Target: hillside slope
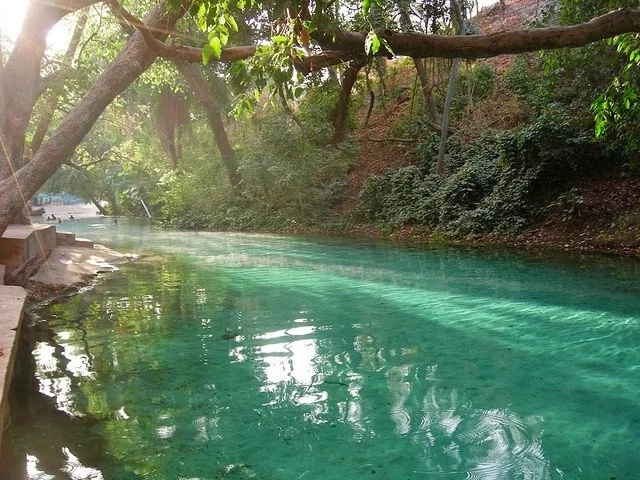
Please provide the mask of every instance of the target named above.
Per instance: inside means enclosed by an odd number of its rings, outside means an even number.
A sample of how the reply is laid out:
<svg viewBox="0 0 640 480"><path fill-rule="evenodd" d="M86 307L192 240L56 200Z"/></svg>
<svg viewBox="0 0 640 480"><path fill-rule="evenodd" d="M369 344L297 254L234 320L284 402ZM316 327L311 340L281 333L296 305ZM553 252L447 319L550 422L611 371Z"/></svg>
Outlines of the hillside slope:
<svg viewBox="0 0 640 480"><path fill-rule="evenodd" d="M640 179L620 176L613 179L597 179L576 183L572 191L576 197L576 208L570 211L559 209L554 210L516 236L489 235L472 239L474 243L534 249L538 248L611 253L640 256ZM394 89L407 92L383 107L378 107L373 111L367 129L363 127L366 105L359 114L359 126L354 134L360 146L357 163L350 173L345 196L338 208L338 213L345 214L355 206L358 194L369 177L419 162L413 148L415 144L388 140L395 125L401 120L407 109L410 89L414 88L415 77L410 68L406 69L389 81L396 82ZM497 105L474 108L467 112L465 122L453 126L462 137L472 138L488 128L508 129L516 126L524 116L517 103L506 100ZM493 33L521 26L525 18L532 18L541 7L535 0L507 0L504 11L498 3L481 11L477 21L485 33ZM396 237L424 241L428 233L423 228L405 227L402 231L395 233ZM487 60L499 73L508 67L514 57L504 55Z"/></svg>

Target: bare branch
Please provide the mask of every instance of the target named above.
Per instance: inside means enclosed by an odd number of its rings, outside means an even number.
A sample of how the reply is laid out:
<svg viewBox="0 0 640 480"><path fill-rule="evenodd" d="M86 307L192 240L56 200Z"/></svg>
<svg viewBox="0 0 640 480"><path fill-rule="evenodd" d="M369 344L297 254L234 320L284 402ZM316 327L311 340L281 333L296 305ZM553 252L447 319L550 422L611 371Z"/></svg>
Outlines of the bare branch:
<svg viewBox="0 0 640 480"><path fill-rule="evenodd" d="M87 168L103 162L110 159L110 155L113 148L108 148L98 159L80 164L73 163L71 160L65 162L65 164L77 170L82 171L86 171Z"/></svg>

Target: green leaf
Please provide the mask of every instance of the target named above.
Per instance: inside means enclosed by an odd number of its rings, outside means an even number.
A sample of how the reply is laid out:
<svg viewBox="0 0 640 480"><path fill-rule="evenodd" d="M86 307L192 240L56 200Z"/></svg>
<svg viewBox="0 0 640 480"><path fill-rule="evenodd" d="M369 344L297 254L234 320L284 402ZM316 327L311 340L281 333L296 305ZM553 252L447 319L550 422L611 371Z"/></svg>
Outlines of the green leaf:
<svg viewBox="0 0 640 480"><path fill-rule="evenodd" d="M363 0L362 3L362 12L364 17L366 17L370 8L371 4L371 0Z"/></svg>
<svg viewBox="0 0 640 480"><path fill-rule="evenodd" d="M212 54L219 60L221 56L222 52L222 43L220 38L218 37L214 37L210 40L209 45L210 45Z"/></svg>
<svg viewBox="0 0 640 480"><path fill-rule="evenodd" d="M238 32L238 26L233 16L227 13L226 16L227 22L231 28L234 32Z"/></svg>
<svg viewBox="0 0 640 480"><path fill-rule="evenodd" d="M169 3L168 1L171 10L175 12L176 12L180 9L182 5L182 1L180 0L169 0Z"/></svg>
<svg viewBox="0 0 640 480"><path fill-rule="evenodd" d="M365 40L365 54L376 54L379 49L381 44L380 39L377 35L374 30L369 31Z"/></svg>
<svg viewBox="0 0 640 480"><path fill-rule="evenodd" d="M202 52L202 60L204 64L208 63L213 52L213 50L209 44L205 44L203 47Z"/></svg>
<svg viewBox="0 0 640 480"><path fill-rule="evenodd" d="M286 36L281 35L277 35L272 37L272 42L275 44L282 44L286 43L288 39Z"/></svg>

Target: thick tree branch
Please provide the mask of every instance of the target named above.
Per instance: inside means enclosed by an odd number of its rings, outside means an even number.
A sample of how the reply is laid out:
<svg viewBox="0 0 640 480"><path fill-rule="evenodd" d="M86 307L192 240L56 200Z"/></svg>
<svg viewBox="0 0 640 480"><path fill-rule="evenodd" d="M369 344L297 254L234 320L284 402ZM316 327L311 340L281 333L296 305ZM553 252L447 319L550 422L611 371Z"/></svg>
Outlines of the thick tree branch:
<svg viewBox="0 0 640 480"><path fill-rule="evenodd" d="M627 8L614 11L593 19L586 23L570 26L515 30L489 35L447 36L416 33L399 33L389 30L379 30L377 35L387 41L395 55L423 58L433 57L444 58L485 58L503 54L514 54L533 51L582 46L586 44L625 33L640 33L640 9ZM364 51L366 34L335 29L324 31L316 31L311 35L322 47L357 54ZM390 55L382 47L377 55Z"/></svg>
<svg viewBox="0 0 640 480"><path fill-rule="evenodd" d="M205 111L210 128L212 132L221 157L222 162L226 170L229 181L234 188L238 188L242 182L242 178L238 168L238 162L236 156L225 129L222 114L217 101L212 92L209 84L200 67L189 62L173 60L175 65L192 90L196 98Z"/></svg>
<svg viewBox="0 0 640 480"><path fill-rule="evenodd" d="M49 97L46 102L46 106L39 121L29 147L32 154L39 149L50 126L52 120L61 100L61 85L59 85ZM87 10L81 11L81 13L60 66L60 69L54 74L54 78L62 76L63 78L67 75L77 49L88 18ZM43 91L50 82L43 82L44 86Z"/></svg>
<svg viewBox="0 0 640 480"><path fill-rule="evenodd" d="M401 33L389 30L381 30L376 33L387 42L395 55L416 58L438 57L443 58L485 58L503 54L514 54L526 52L579 46L625 33L640 32L640 9L627 8L611 12L579 25L515 30L489 35L449 36L417 33L413 32ZM364 57L366 33L334 29L313 31L311 37L326 51L294 61L298 70L305 74ZM202 48L169 45L154 38L142 23L119 6L118 13L139 30L154 52L161 57L193 62L202 62ZM210 61L231 62L249 58L255 54L256 46L238 46L223 49L220 59L211 58ZM381 47L376 55L389 56L392 54ZM107 0L111 4L117 4L117 0Z"/></svg>

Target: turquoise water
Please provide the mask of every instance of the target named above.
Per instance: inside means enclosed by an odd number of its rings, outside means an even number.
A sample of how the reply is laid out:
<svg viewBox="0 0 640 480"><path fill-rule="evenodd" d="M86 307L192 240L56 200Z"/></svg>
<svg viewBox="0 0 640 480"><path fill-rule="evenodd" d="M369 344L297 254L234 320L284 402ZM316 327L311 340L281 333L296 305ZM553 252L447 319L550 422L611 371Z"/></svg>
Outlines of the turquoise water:
<svg viewBox="0 0 640 480"><path fill-rule="evenodd" d="M640 473L640 267L636 262L592 257L555 259L523 255L415 250L390 246L251 235L167 232L78 222L70 226L113 247L142 254L139 259L106 276L85 293L37 312L51 329L36 329L33 352L37 394L22 399L9 433L15 458L11 479L355 479L633 479Z"/></svg>

